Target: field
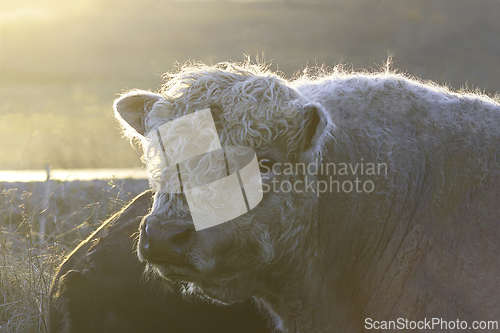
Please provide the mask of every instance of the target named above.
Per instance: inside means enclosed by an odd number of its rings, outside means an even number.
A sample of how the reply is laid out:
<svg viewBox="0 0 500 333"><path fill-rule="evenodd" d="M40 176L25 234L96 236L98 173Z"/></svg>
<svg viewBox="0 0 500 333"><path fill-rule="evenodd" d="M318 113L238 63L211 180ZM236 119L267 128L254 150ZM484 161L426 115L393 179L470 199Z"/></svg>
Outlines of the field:
<svg viewBox="0 0 500 333"><path fill-rule="evenodd" d="M500 90L500 12L497 0L351 0L323 0L244 2L220 1L179 1L149 0L141 1L89 0L70 5L69 2L24 0L17 2L0 2L0 170L43 169L48 162L55 169L74 168L130 168L141 166L138 151L122 138L111 110L114 98L126 89L137 88L155 90L162 84L161 73L174 70L176 62L191 60L213 63L229 60L242 61L245 54L270 61L271 69L280 71L289 79L310 67L319 66L333 67L342 62L353 69L380 70L390 55L394 61L393 69L459 89L465 87L478 88L492 95ZM45 313L48 288L56 268L65 255L105 219L148 186L145 180L111 180L107 181L30 183L0 183L0 332L46 332Z"/></svg>

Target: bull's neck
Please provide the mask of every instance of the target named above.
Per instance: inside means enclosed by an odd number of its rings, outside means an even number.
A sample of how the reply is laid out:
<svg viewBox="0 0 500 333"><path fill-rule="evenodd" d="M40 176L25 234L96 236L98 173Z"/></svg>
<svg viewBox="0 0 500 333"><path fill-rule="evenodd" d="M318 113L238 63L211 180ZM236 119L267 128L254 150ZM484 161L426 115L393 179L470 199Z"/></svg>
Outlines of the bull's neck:
<svg viewBox="0 0 500 333"><path fill-rule="evenodd" d="M300 254L308 253L301 261L280 271L281 286L286 286L275 295L269 295L264 298L271 308L283 321L283 331L289 333L308 333L351 332L364 331L365 318L392 318L396 315L406 315L402 310L405 300L395 286L404 286L400 282L411 283L409 276L417 264L418 249L415 245L420 241L420 226L407 224L415 207L408 207L404 205L395 211L388 200L386 205L363 194L330 193L319 198L319 215L317 227L319 232L313 233L317 239L307 244L314 244L314 249L309 248L301 249ZM405 202L404 195L399 200Z"/></svg>
<svg viewBox="0 0 500 333"><path fill-rule="evenodd" d="M283 287L275 293L268 294L261 298L267 307L271 309L280 319L279 329L285 333L323 333L328 332L327 328L328 324L323 321L329 316L325 313L331 305L331 296L326 287L327 284L324 278L320 278L321 272L310 268L316 265L309 265L309 268L305 267L297 271L297 267L283 270L276 277L280 282Z"/></svg>
<svg viewBox="0 0 500 333"><path fill-rule="evenodd" d="M342 286L341 270L337 269L337 263L332 260L328 263L321 263L321 258L311 259L311 263L299 271L295 269L285 270L280 278L286 287L275 294L269 294L262 298L266 304L281 320L280 330L285 333L322 333L345 332L357 332L362 330L363 320L353 316L352 301L347 300L351 291Z"/></svg>

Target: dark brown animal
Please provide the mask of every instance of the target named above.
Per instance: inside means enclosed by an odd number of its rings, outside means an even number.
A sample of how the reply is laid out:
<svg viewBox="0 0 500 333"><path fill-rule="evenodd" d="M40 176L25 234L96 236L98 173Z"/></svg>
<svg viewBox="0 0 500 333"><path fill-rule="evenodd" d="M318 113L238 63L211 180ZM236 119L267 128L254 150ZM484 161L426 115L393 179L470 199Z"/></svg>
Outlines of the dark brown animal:
<svg viewBox="0 0 500 333"><path fill-rule="evenodd" d="M151 277L145 282L143 278L144 264L139 263L134 250L134 238L142 218L150 209L152 201L152 192L148 191L140 195L121 211L105 222L73 251L63 263L53 282L50 294L49 316L51 333L112 333L153 332L190 333L202 332L227 333L241 332L254 333L269 332L267 321L258 313L258 309L250 301L234 306L221 306L198 300L188 300L180 294L178 285L172 284L170 292L165 292L165 287L160 285L159 278Z"/></svg>

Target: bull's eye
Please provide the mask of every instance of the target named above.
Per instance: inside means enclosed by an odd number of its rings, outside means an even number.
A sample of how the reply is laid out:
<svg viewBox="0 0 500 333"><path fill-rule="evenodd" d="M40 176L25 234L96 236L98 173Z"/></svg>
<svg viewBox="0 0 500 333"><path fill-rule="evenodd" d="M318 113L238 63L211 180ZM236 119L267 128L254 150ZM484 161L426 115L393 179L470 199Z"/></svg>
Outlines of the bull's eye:
<svg viewBox="0 0 500 333"><path fill-rule="evenodd" d="M263 158L265 159L260 159L259 164L260 173L263 174L269 174L273 172L273 167L275 163L273 160Z"/></svg>

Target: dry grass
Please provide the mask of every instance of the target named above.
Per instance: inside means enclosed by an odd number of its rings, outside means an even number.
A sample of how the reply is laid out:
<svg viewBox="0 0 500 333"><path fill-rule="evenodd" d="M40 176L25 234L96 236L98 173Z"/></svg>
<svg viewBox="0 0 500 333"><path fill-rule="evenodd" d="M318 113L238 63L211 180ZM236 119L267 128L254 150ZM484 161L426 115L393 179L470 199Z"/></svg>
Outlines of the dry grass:
<svg viewBox="0 0 500 333"><path fill-rule="evenodd" d="M147 180L105 182L101 181L61 183L53 183L54 188L47 197L43 197L47 183L0 183L3 188L0 194L0 328L0 332L47 332L47 302L51 282L66 254L100 224L107 217L119 209L128 201L147 187ZM43 238L38 232L41 218L47 221L46 233Z"/></svg>
<svg viewBox="0 0 500 333"><path fill-rule="evenodd" d="M4 332L47 332L47 320L46 315L48 295L51 281L68 248L58 243L49 243L34 240L39 236L30 229L26 236L4 232L0 235L0 288L1 292L0 329Z"/></svg>

